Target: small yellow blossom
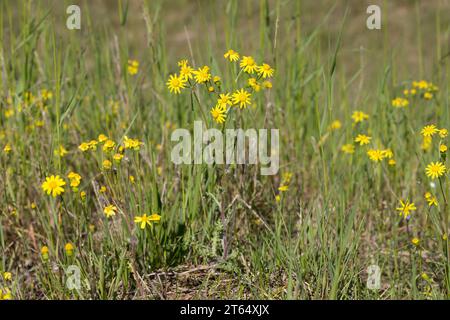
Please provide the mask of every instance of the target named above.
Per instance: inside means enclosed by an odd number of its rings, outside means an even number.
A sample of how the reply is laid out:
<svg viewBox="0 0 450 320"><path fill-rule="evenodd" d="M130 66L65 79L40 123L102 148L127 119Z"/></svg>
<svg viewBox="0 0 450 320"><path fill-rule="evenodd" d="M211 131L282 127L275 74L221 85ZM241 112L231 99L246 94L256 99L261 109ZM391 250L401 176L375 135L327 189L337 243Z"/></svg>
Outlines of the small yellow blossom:
<svg viewBox="0 0 450 320"><path fill-rule="evenodd" d="M141 229L145 229L145 228L147 225L151 227L153 225L150 223L160 221L160 215L154 213L151 215L147 216L147 214L143 214L142 216L136 216L134 220L135 223L139 223Z"/></svg>
<svg viewBox="0 0 450 320"><path fill-rule="evenodd" d="M67 183L62 179L61 179L59 175L51 175L50 177L46 177L46 179L42 184L42 188L49 196L50 194L54 197L58 196L64 192L64 188L62 187Z"/></svg>
<svg viewBox="0 0 450 320"><path fill-rule="evenodd" d="M231 49L230 49L224 54L224 58L229 60L230 62L234 62L239 60L239 54L233 50Z"/></svg>
<svg viewBox="0 0 450 320"><path fill-rule="evenodd" d="M220 124L224 122L227 116L226 113L226 108L220 107L222 106L216 105L218 106L213 107L210 112L214 120L215 121Z"/></svg>
<svg viewBox="0 0 450 320"><path fill-rule="evenodd" d="M355 148L353 144L346 144L341 147L341 151L347 154L353 154L355 152Z"/></svg>
<svg viewBox="0 0 450 320"><path fill-rule="evenodd" d="M181 76L177 76L175 73L174 75L170 75L168 80L166 84L169 89L170 92L175 94L179 94L181 93L181 89L184 89L185 87L186 81L187 81L185 77Z"/></svg>
<svg viewBox="0 0 450 320"><path fill-rule="evenodd" d="M109 218L115 215L117 210L117 209L118 208L113 205L109 205L105 207L103 211L106 217Z"/></svg>
<svg viewBox="0 0 450 320"><path fill-rule="evenodd" d="M360 146L366 145L370 143L371 137L363 134L357 134L359 135L355 138L355 142L358 143L359 143Z"/></svg>
<svg viewBox="0 0 450 320"><path fill-rule="evenodd" d="M438 130L435 125L427 125L421 130L421 134L425 137L431 137L438 132Z"/></svg>
<svg viewBox="0 0 450 320"><path fill-rule="evenodd" d="M369 119L369 115L361 111L354 111L351 117L352 117L353 120L355 124L362 122Z"/></svg>
<svg viewBox="0 0 450 320"><path fill-rule="evenodd" d="M417 209L414 203L410 202L408 201L410 200L406 200L406 202L403 202L401 199L400 202L401 206L395 209L398 211L400 211L400 217L401 215L404 219L408 219L410 217L410 213L411 211L415 211Z"/></svg>
<svg viewBox="0 0 450 320"><path fill-rule="evenodd" d="M110 160L104 160L102 164L102 168L105 170L110 170L112 168L112 164Z"/></svg>
<svg viewBox="0 0 450 320"><path fill-rule="evenodd" d="M240 67L242 68L244 72L251 74L253 74L257 68L257 66L253 57L249 56L243 56L240 63Z"/></svg>
<svg viewBox="0 0 450 320"><path fill-rule="evenodd" d="M241 109L246 107L246 106L251 104L251 94L246 91L245 89L240 89L242 90L238 90L232 95L233 103L233 104L238 105Z"/></svg>
<svg viewBox="0 0 450 320"><path fill-rule="evenodd" d="M139 62L135 60L128 60L128 65L127 69L129 74L132 75L134 75L138 73Z"/></svg>
<svg viewBox="0 0 450 320"><path fill-rule="evenodd" d="M432 162L426 166L426 174L428 178L434 179L438 178L444 175L446 171L446 166L441 162Z"/></svg>
<svg viewBox="0 0 450 320"><path fill-rule="evenodd" d="M67 243L66 243L64 248L66 253L69 257L73 255L74 250L74 246L69 242Z"/></svg>

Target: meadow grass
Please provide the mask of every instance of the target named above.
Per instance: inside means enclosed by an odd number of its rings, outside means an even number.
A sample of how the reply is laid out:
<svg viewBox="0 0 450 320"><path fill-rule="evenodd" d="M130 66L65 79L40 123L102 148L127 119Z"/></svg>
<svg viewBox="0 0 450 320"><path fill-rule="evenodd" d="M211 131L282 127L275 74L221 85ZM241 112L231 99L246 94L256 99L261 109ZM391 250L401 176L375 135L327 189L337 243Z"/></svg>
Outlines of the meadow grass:
<svg viewBox="0 0 450 320"><path fill-rule="evenodd" d="M169 1L79 1L83 17L80 31L65 28L67 1L1 1L0 5L0 68L1 73L0 182L0 298L8 292L14 299L165 299L169 298L300 299L445 299L450 297L449 222L449 180L446 173L433 181L424 174L428 163L447 160L438 147L448 139L436 133L427 147L420 130L429 123L450 130L449 99L449 1L372 1L383 8L382 30L366 29L366 4L359 1ZM211 98L205 91L185 89L179 95L171 94L166 85L169 75L178 72L177 60L186 59L196 68L208 64L213 74L220 75L231 91L237 89L236 71L222 55L230 48L271 65L275 70L272 89L253 95L254 104L231 115L226 128L280 128L280 172L273 176L262 176L258 165L174 165L171 160L171 134L176 127L192 130L194 120L206 119L206 127L224 129L210 118ZM98 142L100 133L115 142L115 150L130 137L143 143L137 150L127 149L120 163L103 150L104 142ZM66 181L64 194L53 198L42 191L41 184L51 175L58 175ZM70 291L67 285L69 265L81 269L82 289ZM381 271L381 287L375 290L367 288L368 267L377 264ZM157 213L162 219L141 231L134 217ZM369 149L391 150L394 157L372 161L366 153ZM414 202L417 209L406 218L399 213L400 200ZM358 134L372 136L369 145L360 146L353 141ZM82 177L74 191L67 176L72 170ZM357 124L352 118L354 111L364 111L370 118ZM407 107L394 107L391 101L400 96L410 101ZM96 150L81 151L79 145L97 139ZM129 60L139 61L137 75L129 74ZM105 217L104 208L112 204L117 210L111 218ZM437 199L438 205L429 206L425 192ZM351 143L355 153L347 154L340 148ZM105 169L104 160L111 159L112 169ZM419 89L419 80L426 80L426 89ZM402 91L417 88L416 96ZM278 189L283 183L289 187L284 192Z"/></svg>

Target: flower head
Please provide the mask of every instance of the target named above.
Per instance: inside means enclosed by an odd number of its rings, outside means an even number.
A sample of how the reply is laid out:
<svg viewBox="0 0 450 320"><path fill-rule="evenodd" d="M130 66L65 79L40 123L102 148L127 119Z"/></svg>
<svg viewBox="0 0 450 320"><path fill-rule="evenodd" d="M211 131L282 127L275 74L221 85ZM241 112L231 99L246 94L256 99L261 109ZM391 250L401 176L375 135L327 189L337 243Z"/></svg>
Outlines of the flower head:
<svg viewBox="0 0 450 320"><path fill-rule="evenodd" d="M74 247L69 241L68 243L66 243L64 248L67 255L67 256L71 256L73 255Z"/></svg>
<svg viewBox="0 0 450 320"><path fill-rule="evenodd" d="M214 107L210 111L213 118L216 122L220 124L224 122L226 118L226 108L221 107L221 106L218 105Z"/></svg>
<svg viewBox="0 0 450 320"><path fill-rule="evenodd" d="M426 166L426 174L428 178L434 179L438 178L445 174L446 170L446 166L441 162L432 162Z"/></svg>
<svg viewBox="0 0 450 320"><path fill-rule="evenodd" d="M351 117L352 117L353 120L355 124L362 122L369 119L369 115L361 111L354 111Z"/></svg>
<svg viewBox="0 0 450 320"><path fill-rule="evenodd" d="M46 177L46 179L42 184L42 188L49 196L50 194L54 197L58 196L64 192L64 188L62 187L67 183L62 179L61 179L59 175L51 175L50 177Z"/></svg>
<svg viewBox="0 0 450 320"><path fill-rule="evenodd" d="M204 83L210 80L211 78L210 68L208 66L204 66L198 69L199 70L193 71L193 72L195 76L195 79L197 83Z"/></svg>
<svg viewBox="0 0 450 320"><path fill-rule="evenodd" d="M355 146L352 144L346 144L341 147L341 151L347 154L353 154L355 151Z"/></svg>
<svg viewBox="0 0 450 320"><path fill-rule="evenodd" d="M141 229L145 229L146 226L152 226L151 222L159 222L161 217L158 214L154 213L151 215L147 216L147 214L143 214L142 216L136 216L134 220L135 223L139 223Z"/></svg>
<svg viewBox="0 0 450 320"><path fill-rule="evenodd" d="M264 62L261 66L257 66L256 69L257 71L259 76L262 76L263 79L274 76L273 75L275 70L269 65L265 63Z"/></svg>
<svg viewBox="0 0 450 320"><path fill-rule="evenodd" d="M241 109L246 107L247 105L251 104L251 94L244 89L240 89L242 90L237 90L232 96L233 100L233 104L238 105Z"/></svg>
<svg viewBox="0 0 450 320"><path fill-rule="evenodd" d="M117 210L117 209L118 208L113 205L109 205L105 207L103 211L106 217L109 218L115 215Z"/></svg>
<svg viewBox="0 0 450 320"><path fill-rule="evenodd" d="M240 63L240 67L242 68L244 72L251 74L253 74L257 68L257 66L255 60L250 56L243 56Z"/></svg>
<svg viewBox="0 0 450 320"><path fill-rule="evenodd" d="M369 144L371 139L371 137L363 134L357 134L359 135L355 138L355 142L358 143L359 143L360 146Z"/></svg>
<svg viewBox="0 0 450 320"><path fill-rule="evenodd" d="M411 211L415 211L417 209L414 203L408 201L407 199L404 203L401 199L400 202L401 206L395 209L400 212L400 217L401 215L404 219L408 219L410 217L410 213Z"/></svg>
<svg viewBox="0 0 450 320"><path fill-rule="evenodd" d="M224 54L224 58L229 60L230 62L234 62L239 60L239 54L233 50L231 49L230 49Z"/></svg>
<svg viewBox="0 0 450 320"><path fill-rule="evenodd" d="M170 75L168 80L166 84L169 89L170 92L175 94L179 94L181 93L181 89L185 89L186 79L184 76L177 76L175 73L174 75Z"/></svg>
<svg viewBox="0 0 450 320"><path fill-rule="evenodd" d="M138 69L139 65L138 61L134 60L128 60L128 69L127 67L128 72L130 75L134 75L138 73Z"/></svg>
<svg viewBox="0 0 450 320"><path fill-rule="evenodd" d="M438 132L438 130L435 125L427 125L421 130L421 134L425 137L431 137Z"/></svg>

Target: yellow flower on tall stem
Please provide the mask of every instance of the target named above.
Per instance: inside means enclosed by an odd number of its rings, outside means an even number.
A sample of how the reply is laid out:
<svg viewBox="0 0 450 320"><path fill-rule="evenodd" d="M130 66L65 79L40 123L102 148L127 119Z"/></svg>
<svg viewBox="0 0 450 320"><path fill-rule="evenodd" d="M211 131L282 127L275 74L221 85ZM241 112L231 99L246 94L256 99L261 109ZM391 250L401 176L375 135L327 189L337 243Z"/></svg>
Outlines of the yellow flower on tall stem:
<svg viewBox="0 0 450 320"><path fill-rule="evenodd" d="M184 89L187 80L182 76L177 76L175 73L174 75L170 75L168 80L166 84L169 89L170 92L175 94L179 94L181 93L181 89Z"/></svg>
<svg viewBox="0 0 450 320"><path fill-rule="evenodd" d="M50 194L54 197L58 196L64 192L64 188L62 187L67 183L62 179L61 179L59 175L51 175L50 177L46 177L46 179L42 184L42 188L49 196Z"/></svg>
<svg viewBox="0 0 450 320"><path fill-rule="evenodd" d="M432 162L426 166L426 174L428 178L434 179L438 178L444 175L446 171L446 166L441 162Z"/></svg>
<svg viewBox="0 0 450 320"><path fill-rule="evenodd" d="M109 205L105 207L104 210L103 210L106 217L109 218L115 215L117 210L117 207L113 205Z"/></svg>
<svg viewBox="0 0 450 320"><path fill-rule="evenodd" d="M233 100L233 104L238 105L241 109L246 107L247 105L251 104L251 94L244 89L240 89L242 90L237 90L232 96Z"/></svg>
<svg viewBox="0 0 450 320"><path fill-rule="evenodd" d="M158 214L154 213L151 215L144 214L141 216L136 216L134 220L135 223L139 223L141 229L145 229L145 228L147 225L151 227L152 226L152 222L159 222L161 217Z"/></svg>
<svg viewBox="0 0 450 320"><path fill-rule="evenodd" d="M414 203L413 202L409 202L409 200L406 200L404 203L401 199L400 202L401 206L395 209L398 211L400 211L400 217L401 215L404 219L408 219L410 216L410 212L414 211L417 209Z"/></svg>
<svg viewBox="0 0 450 320"><path fill-rule="evenodd" d="M218 105L214 107L210 111L213 118L216 122L220 124L224 122L227 116L226 113L226 108L221 107L221 106Z"/></svg>
<svg viewBox="0 0 450 320"><path fill-rule="evenodd" d="M255 71L257 67L255 60L250 56L243 56L240 63L240 67L242 68L244 72L251 74L253 74Z"/></svg>
<svg viewBox="0 0 450 320"><path fill-rule="evenodd" d="M230 49L224 54L224 58L228 59L230 62L234 62L239 60L239 54L233 50L231 49Z"/></svg>

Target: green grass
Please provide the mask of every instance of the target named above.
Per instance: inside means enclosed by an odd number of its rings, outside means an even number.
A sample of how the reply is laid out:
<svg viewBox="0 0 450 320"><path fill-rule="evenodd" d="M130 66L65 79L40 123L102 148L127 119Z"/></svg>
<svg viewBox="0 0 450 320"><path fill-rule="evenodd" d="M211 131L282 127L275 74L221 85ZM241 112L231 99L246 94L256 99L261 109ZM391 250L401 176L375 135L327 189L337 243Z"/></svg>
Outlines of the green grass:
<svg viewBox="0 0 450 320"><path fill-rule="evenodd" d="M340 2L328 1L170 1L80 1L83 22L80 32L65 29L67 1L30 1L0 2L0 146L11 145L11 152L0 152L0 272L12 272L12 282L0 278L0 289L8 287L16 299L164 299L168 298L293 299L448 299L450 295L449 241L442 238L448 230L449 179L445 175L433 190L425 173L427 163L439 160L438 139L434 138L431 152L422 151L420 129L430 123L449 129L449 34L448 1L374 1L383 8L382 31L370 31L365 27L366 5L358 1ZM179 95L170 94L165 84L169 75L177 71L177 61L186 58L197 67L208 64L230 90L235 89L233 70L222 54L229 48L270 64L276 69L272 90L254 94L255 106L236 112L236 121L227 121L226 128L280 128L280 173L274 176L261 176L259 166L185 165L176 167L171 161L171 132L176 128L193 129L193 122L206 114L208 127L217 127L208 114L213 99L203 91L199 92L200 106L188 88ZM127 150L121 164L114 163L114 170L105 172L100 166L109 155L99 150L82 153L77 146L104 133L118 144L127 136L145 142L139 152ZM352 156L341 153L341 146L352 142L358 133L370 134L372 148L392 148L397 165L371 162L366 155L367 147L358 147ZM431 100L415 97L406 108L393 108L390 102L414 81L425 79L440 87ZM65 178L71 170L83 176L77 193L65 185L65 193L56 199L44 194L40 186L46 177L55 173ZM79 266L84 284L82 290L68 291L66 268L71 265ZM160 213L161 222L142 232L133 221L136 214ZM375 264L382 269L380 290L367 289L367 267ZM407 224L396 212L400 199L413 201L418 207ZM294 173L288 189L277 203L275 199L284 172ZM353 126L351 116L354 110L362 110L371 116L368 121ZM137 76L127 74L127 59L137 59L140 64ZM103 207L112 203L120 210L111 220L104 216ZM439 207L429 207L423 195L430 190L438 199ZM51 90L53 98L41 103L40 90ZM75 246L74 254L69 257L63 248L68 241ZM342 121L342 128L331 132L328 127L335 120ZM68 152L63 158L53 153L61 144ZM49 258L44 260L40 252L43 245L49 247ZM419 247L411 243L412 237L420 238ZM29 91L37 98L27 102ZM86 201L80 199L80 191L86 192ZM430 280L420 277L425 272Z"/></svg>

